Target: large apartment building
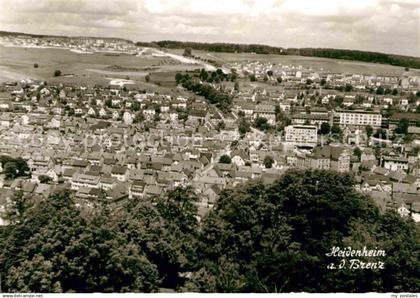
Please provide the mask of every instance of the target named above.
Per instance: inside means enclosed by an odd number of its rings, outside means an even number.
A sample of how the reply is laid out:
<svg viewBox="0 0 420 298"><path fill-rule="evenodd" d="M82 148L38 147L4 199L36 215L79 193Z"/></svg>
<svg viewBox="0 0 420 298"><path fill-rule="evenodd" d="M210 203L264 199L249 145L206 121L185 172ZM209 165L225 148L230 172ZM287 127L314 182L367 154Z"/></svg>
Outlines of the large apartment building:
<svg viewBox="0 0 420 298"><path fill-rule="evenodd" d="M330 146L329 145L322 147L316 147L311 154L307 154L302 156L297 156L295 166L299 168L320 169L327 170L331 170L339 172L348 172L350 169L350 154L346 148L339 146Z"/></svg>
<svg viewBox="0 0 420 298"><path fill-rule="evenodd" d="M369 125L373 127L380 127L382 123L382 116L380 112L369 111L359 110L337 110L334 114L334 122L342 126L367 126Z"/></svg>
<svg viewBox="0 0 420 298"><path fill-rule="evenodd" d="M285 127L285 141L292 144L300 146L309 146L313 147L317 145L317 127L312 125L290 125Z"/></svg>

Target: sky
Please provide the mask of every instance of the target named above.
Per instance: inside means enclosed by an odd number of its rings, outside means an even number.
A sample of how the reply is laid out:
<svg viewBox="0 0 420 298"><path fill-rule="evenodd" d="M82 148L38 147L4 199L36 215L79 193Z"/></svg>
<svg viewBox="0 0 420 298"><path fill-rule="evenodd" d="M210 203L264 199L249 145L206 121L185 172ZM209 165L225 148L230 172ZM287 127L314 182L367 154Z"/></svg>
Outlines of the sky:
<svg viewBox="0 0 420 298"><path fill-rule="evenodd" d="M187 41L245 43L257 43L283 47L321 47L366 50L414 56L420 57L420 0L12 0L0 0L0 30L45 34L81 36L118 37L139 41L176 40Z"/></svg>

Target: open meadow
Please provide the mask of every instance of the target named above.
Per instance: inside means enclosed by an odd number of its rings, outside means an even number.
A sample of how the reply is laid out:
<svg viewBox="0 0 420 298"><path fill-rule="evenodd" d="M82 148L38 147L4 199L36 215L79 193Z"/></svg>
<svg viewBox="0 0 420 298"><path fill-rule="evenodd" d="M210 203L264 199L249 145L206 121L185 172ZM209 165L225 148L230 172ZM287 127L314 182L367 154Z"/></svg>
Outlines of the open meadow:
<svg viewBox="0 0 420 298"><path fill-rule="evenodd" d="M358 73L365 74L388 75L402 75L405 71L404 67L381 64L363 62L346 60L298 56L280 55L268 54L270 55L247 53L232 53L210 52L196 50L192 50L192 54L199 57L212 60L222 64L236 62L251 62L255 61L268 62L276 64L302 66L307 68L311 68L316 71L325 71L345 73ZM182 55L183 51L182 49L170 49L169 52ZM410 69L410 75L420 75L420 69Z"/></svg>
<svg viewBox="0 0 420 298"><path fill-rule="evenodd" d="M129 78L137 85L144 85L146 75L154 73L163 73L168 72L172 73L177 71L192 70L200 67L199 65L185 64L169 57L162 57L147 55L136 56L123 54L119 55L106 55L102 53L87 54L85 53L77 53L64 49L57 49L49 48L45 49L35 48L6 47L0 46L0 82L5 81L21 80L26 78L44 80L54 82L61 82L90 85L95 84L108 84L112 78L120 78L124 79ZM62 74L60 77L54 77L54 70L60 70ZM36 69L34 66L35 63L39 65Z"/></svg>
<svg viewBox="0 0 420 298"><path fill-rule="evenodd" d="M115 55L106 55L102 53L89 54L72 52L66 49L51 49L8 47L0 46L0 82L20 80L27 78L66 83L88 85L98 84L103 85L108 85L112 79L130 79L135 87L147 90L154 90L158 92L178 92L174 79L176 72L187 71L202 68L203 65L186 63L178 58L183 55L183 50L164 50L172 56L164 56L164 52L150 48L150 53L136 56L127 54ZM269 62L274 64L293 65L297 66L310 67L314 70L323 71L385 75L400 75L406 72L403 67L368 63L353 61L328 59L324 58L293 56L269 55L246 53L217 53L193 50L193 54L204 59L208 59L224 63L254 61ZM415 69L408 72L413 75L420 75L420 70ZM58 77L54 76L54 70L60 70L62 75ZM161 54L153 55L154 51ZM148 75L149 82L145 81ZM33 67L36 62L37 68Z"/></svg>

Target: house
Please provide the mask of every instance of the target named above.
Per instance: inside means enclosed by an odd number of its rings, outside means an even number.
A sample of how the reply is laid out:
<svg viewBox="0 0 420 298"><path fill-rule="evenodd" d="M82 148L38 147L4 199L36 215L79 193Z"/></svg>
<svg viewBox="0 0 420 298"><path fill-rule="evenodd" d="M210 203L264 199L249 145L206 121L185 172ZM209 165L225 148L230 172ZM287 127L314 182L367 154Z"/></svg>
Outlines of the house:
<svg viewBox="0 0 420 298"><path fill-rule="evenodd" d="M337 147L329 146L330 147L331 159L331 170L336 171L341 173L350 171L350 155L349 151L345 148L341 147Z"/></svg>
<svg viewBox="0 0 420 298"><path fill-rule="evenodd" d="M89 174L77 173L77 172L73 174L71 181L71 189L73 190L77 190L82 187L96 188L100 188L100 177L99 175Z"/></svg>
<svg viewBox="0 0 420 298"><path fill-rule="evenodd" d="M123 115L123 120L126 125L129 125L133 123L134 116L133 115L133 114L127 111L125 111Z"/></svg>
<svg viewBox="0 0 420 298"><path fill-rule="evenodd" d="M123 182L127 181L128 175L128 168L125 166L121 166L115 165L114 167L113 165L111 172L111 176L117 179L122 182Z"/></svg>
<svg viewBox="0 0 420 298"><path fill-rule="evenodd" d="M250 161L250 158L248 154L243 150L234 150L231 154L231 161L238 166L243 166L248 162Z"/></svg>
<svg viewBox="0 0 420 298"><path fill-rule="evenodd" d="M129 198L139 198L144 196L145 192L145 188L146 184L142 181L136 181L132 182L129 188Z"/></svg>
<svg viewBox="0 0 420 298"><path fill-rule="evenodd" d="M112 114L112 118L113 120L117 120L120 116L119 112L117 111L113 111Z"/></svg>
<svg viewBox="0 0 420 298"><path fill-rule="evenodd" d="M390 129L393 130L398 127L399 122L403 119L404 119L408 120L409 124L409 127L414 127L418 126L416 125L420 120L420 114L418 113L394 113L394 114L390 116L388 120Z"/></svg>
<svg viewBox="0 0 420 298"><path fill-rule="evenodd" d="M213 207L217 200L221 192L221 190L217 185L213 185L209 187L203 192L203 194L207 199L207 206L211 208L212 207Z"/></svg>
<svg viewBox="0 0 420 298"><path fill-rule="evenodd" d="M386 169L393 171L407 171L409 167L408 160L408 159L404 157L392 156L383 156L381 159L381 166L382 166Z"/></svg>
<svg viewBox="0 0 420 298"><path fill-rule="evenodd" d="M371 126L377 128L381 127L382 121L382 116L380 112L367 111L361 110L337 110L334 114L334 122L342 126L346 126L350 125L355 126Z"/></svg>
<svg viewBox="0 0 420 298"><path fill-rule="evenodd" d="M98 111L99 116L103 118L107 116L108 114L105 108L102 107L99 111L99 113Z"/></svg>
<svg viewBox="0 0 420 298"><path fill-rule="evenodd" d="M291 124L302 125L308 124L309 125L313 125L318 127L318 129L321 127L322 123L330 123L330 119L329 115L313 113L315 114L307 114L299 113L291 116Z"/></svg>
<svg viewBox="0 0 420 298"><path fill-rule="evenodd" d="M101 190L97 188L85 187L81 187L76 191L75 195L75 199L84 200L94 200L99 198L102 194Z"/></svg>
<svg viewBox="0 0 420 298"><path fill-rule="evenodd" d="M305 168L325 170L331 170L339 172L346 172L350 171L350 155L349 150L345 148L340 146L332 146L328 145L321 147L315 147L312 153L309 154L297 155L294 162L296 167L301 168Z"/></svg>
<svg viewBox="0 0 420 298"><path fill-rule="evenodd" d="M144 196L160 196L163 192L163 191L162 187L155 185L146 185L144 188Z"/></svg>
<svg viewBox="0 0 420 298"><path fill-rule="evenodd" d="M108 190L113 188L117 183L117 179L111 176L102 176L100 179L100 188L105 189L103 190Z"/></svg>
<svg viewBox="0 0 420 298"><path fill-rule="evenodd" d="M293 144L299 146L304 146L315 147L317 143L317 132L318 130L316 126L306 125L290 125L285 127L285 142Z"/></svg>
<svg viewBox="0 0 420 298"><path fill-rule="evenodd" d="M88 113L88 115L93 117L97 115L97 111L92 107L91 106L88 110L87 115Z"/></svg>
<svg viewBox="0 0 420 298"><path fill-rule="evenodd" d="M267 119L267 123L271 125L274 125L276 121L275 111L275 107L274 105L264 104L259 104L255 106L254 110L253 119L260 118L265 118Z"/></svg>
<svg viewBox="0 0 420 298"><path fill-rule="evenodd" d="M368 148L364 149L361 155L361 162L368 161L375 161L376 159L375 153L373 149L371 148Z"/></svg>
<svg viewBox="0 0 420 298"><path fill-rule="evenodd" d="M12 121L12 117L8 114L6 113L2 113L0 116L0 126L4 127L8 127L10 126Z"/></svg>
<svg viewBox="0 0 420 298"><path fill-rule="evenodd" d="M346 95L343 100L343 105L347 107L352 106L355 102L355 96L353 95Z"/></svg>

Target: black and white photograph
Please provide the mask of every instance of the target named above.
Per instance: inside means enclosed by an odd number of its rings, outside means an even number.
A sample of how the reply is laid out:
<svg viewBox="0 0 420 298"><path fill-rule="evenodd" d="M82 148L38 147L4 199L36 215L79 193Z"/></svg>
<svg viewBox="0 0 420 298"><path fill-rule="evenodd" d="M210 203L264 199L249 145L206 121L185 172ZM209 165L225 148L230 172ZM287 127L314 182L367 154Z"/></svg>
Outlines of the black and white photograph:
<svg viewBox="0 0 420 298"><path fill-rule="evenodd" d="M49 298L53 294L102 297L108 292L115 296L148 294L172 296L235 293L242 296L272 294L289 297L356 296L398 298L420 297L420 0L0 0L0 298Z"/></svg>

